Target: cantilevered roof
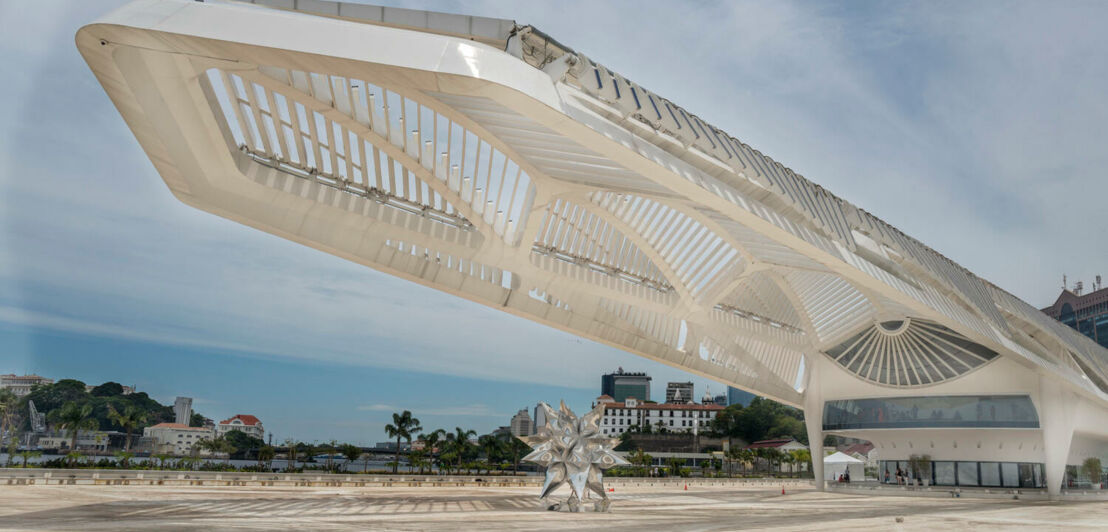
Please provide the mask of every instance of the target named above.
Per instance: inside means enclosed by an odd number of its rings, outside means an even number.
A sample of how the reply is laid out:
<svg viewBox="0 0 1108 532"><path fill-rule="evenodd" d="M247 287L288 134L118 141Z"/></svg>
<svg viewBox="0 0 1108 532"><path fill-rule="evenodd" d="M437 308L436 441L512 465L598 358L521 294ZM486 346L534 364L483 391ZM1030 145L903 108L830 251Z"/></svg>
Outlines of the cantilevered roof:
<svg viewBox="0 0 1108 532"><path fill-rule="evenodd" d="M792 404L800 404L806 384L806 359L825 357L871 385L895 388L930 386L952 380L1006 357L1108 402L1108 351L923 244L742 142L740 138L535 29L506 20L308 0L208 1L146 0L123 8L77 33L77 45L174 195L190 205L391 274Z"/></svg>

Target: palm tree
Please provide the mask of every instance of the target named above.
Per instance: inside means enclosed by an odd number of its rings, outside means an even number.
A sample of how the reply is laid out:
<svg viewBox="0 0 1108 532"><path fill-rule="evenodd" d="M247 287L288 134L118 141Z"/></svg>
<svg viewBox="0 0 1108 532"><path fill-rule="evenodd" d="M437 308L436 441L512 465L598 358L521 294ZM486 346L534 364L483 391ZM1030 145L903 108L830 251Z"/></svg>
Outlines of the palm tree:
<svg viewBox="0 0 1108 532"><path fill-rule="evenodd" d="M792 475L794 469L793 464L795 464L795 459L794 455L790 452L784 452L780 457L780 462L783 464L788 464L789 468L789 474Z"/></svg>
<svg viewBox="0 0 1108 532"><path fill-rule="evenodd" d="M406 410L401 413L393 413L393 423L386 425L385 429L390 438L395 437L397 442L393 470L394 475L398 472L400 445L402 439L406 439L410 446L413 433L421 431L420 421L412 416L410 411Z"/></svg>
<svg viewBox="0 0 1108 532"><path fill-rule="evenodd" d="M437 449L441 442L445 431L441 429L438 429L430 433L421 434L418 439L423 442L424 448L427 452L430 467L433 469L435 462Z"/></svg>
<svg viewBox="0 0 1108 532"><path fill-rule="evenodd" d="M66 456L68 463L71 468L75 466L76 463L80 461L83 456L80 452L74 451L70 451Z"/></svg>
<svg viewBox="0 0 1108 532"><path fill-rule="evenodd" d="M512 460L513 466L513 474L518 473L518 466L521 458L531 451L531 447L520 439L508 433L503 450L506 456Z"/></svg>
<svg viewBox="0 0 1108 532"><path fill-rule="evenodd" d="M298 455L298 450L297 443L291 439L287 439L285 443L287 450L287 459L288 463L287 468L290 469L294 469L296 464L296 460Z"/></svg>
<svg viewBox="0 0 1108 532"><path fill-rule="evenodd" d="M639 466L642 476L647 476L649 467L653 460L652 456L645 453L641 447L631 453L630 457L630 462Z"/></svg>
<svg viewBox="0 0 1108 532"><path fill-rule="evenodd" d="M124 450L125 451L118 451L114 454L118 460L119 465L124 469L128 469L130 464L130 460L135 457L134 453L129 452Z"/></svg>
<svg viewBox="0 0 1108 532"><path fill-rule="evenodd" d="M805 464L809 465L808 470L811 471L811 455L810 450L806 449L798 449L790 451L793 456L794 462L798 464Z"/></svg>
<svg viewBox="0 0 1108 532"><path fill-rule="evenodd" d="M109 419L123 428L126 433L124 451L129 451L131 444L133 430L145 424L147 417L146 413L133 406L127 406L122 413L118 412L110 403L108 406L108 415Z"/></svg>
<svg viewBox="0 0 1108 532"><path fill-rule="evenodd" d="M27 467L28 460L32 458L36 458L42 455L42 451L34 451L26 450L19 453L19 454L22 459L22 467L25 468Z"/></svg>
<svg viewBox="0 0 1108 532"><path fill-rule="evenodd" d="M95 430L99 427L96 419L92 417L93 406L91 403L80 405L72 401L68 401L61 407L50 412L49 416L54 423L60 428L68 432L71 439L70 451L76 450L78 434L79 430Z"/></svg>
<svg viewBox="0 0 1108 532"><path fill-rule="evenodd" d="M478 446L485 455L486 471L491 472L492 464L498 459L503 447L503 441L492 434L487 434L480 437L478 441Z"/></svg>
<svg viewBox="0 0 1108 532"><path fill-rule="evenodd" d="M456 463L456 470L462 469L462 462L469 456L472 446L470 442L470 438L476 436L475 430L463 429L460 427L456 427L455 432L447 435L447 442Z"/></svg>

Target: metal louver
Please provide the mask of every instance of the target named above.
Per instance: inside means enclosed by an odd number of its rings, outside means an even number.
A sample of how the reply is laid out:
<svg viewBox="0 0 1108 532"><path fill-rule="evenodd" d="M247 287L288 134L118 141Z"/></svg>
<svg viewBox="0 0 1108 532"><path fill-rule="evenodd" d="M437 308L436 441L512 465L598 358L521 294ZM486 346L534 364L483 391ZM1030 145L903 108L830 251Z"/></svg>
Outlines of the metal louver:
<svg viewBox="0 0 1108 532"><path fill-rule="evenodd" d="M842 367L865 380L884 385L903 387L924 386L937 383L960 376L999 356L996 352L973 342L948 328L926 320L906 318L901 320L876 323L825 352Z"/></svg>

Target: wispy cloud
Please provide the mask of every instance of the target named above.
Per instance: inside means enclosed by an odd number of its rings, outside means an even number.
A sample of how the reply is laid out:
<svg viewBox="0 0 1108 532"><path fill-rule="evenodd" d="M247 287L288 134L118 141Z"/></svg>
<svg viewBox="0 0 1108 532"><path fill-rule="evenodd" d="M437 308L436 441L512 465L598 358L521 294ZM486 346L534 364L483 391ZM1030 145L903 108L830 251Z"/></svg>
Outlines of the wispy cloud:
<svg viewBox="0 0 1108 532"><path fill-rule="evenodd" d="M395 412L399 410L396 406L391 405L387 404L372 404L370 405L360 405L356 407L357 410L362 411L387 412Z"/></svg>

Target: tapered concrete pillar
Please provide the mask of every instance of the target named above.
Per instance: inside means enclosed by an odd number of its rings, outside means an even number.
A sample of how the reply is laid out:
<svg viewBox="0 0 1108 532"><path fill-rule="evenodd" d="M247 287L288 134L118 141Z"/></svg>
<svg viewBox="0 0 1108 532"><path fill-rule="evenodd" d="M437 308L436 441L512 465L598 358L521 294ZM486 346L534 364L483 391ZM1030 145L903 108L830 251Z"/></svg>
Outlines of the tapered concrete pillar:
<svg viewBox="0 0 1108 532"><path fill-rule="evenodd" d="M1078 397L1074 394L1065 390L1062 385L1053 379L1043 376L1040 379L1040 394L1039 417L1043 435L1046 484L1050 498L1054 499L1059 496L1063 481L1066 463L1070 450L1074 429Z"/></svg>
<svg viewBox="0 0 1108 532"><path fill-rule="evenodd" d="M814 361L814 357L806 356L805 361L807 369L806 387L804 393L804 414L809 442L809 447L812 459L812 469L815 488L819 491L825 491L823 455L823 441L824 437L822 428L823 402L818 375L818 363Z"/></svg>

